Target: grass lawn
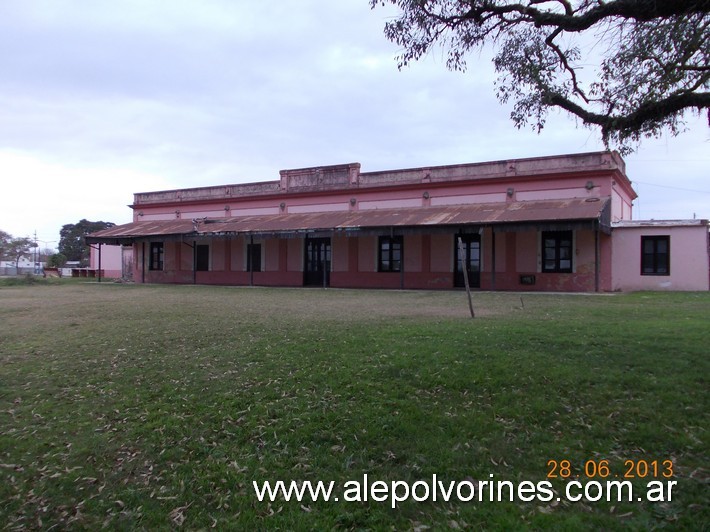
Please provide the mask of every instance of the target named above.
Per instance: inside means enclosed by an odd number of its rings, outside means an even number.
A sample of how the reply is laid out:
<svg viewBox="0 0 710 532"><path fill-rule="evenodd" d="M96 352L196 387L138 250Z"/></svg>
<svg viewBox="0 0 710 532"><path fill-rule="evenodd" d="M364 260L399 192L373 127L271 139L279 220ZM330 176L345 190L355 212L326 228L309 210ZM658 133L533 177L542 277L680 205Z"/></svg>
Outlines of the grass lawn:
<svg viewBox="0 0 710 532"><path fill-rule="evenodd" d="M0 521L6 529L108 528L363 529L523 528L596 529L701 528L710 525L708 472L710 293L647 293L604 295L474 294L478 318L470 320L464 293L120 285L58 281L27 286L0 286ZM574 476L606 459L612 478L633 466L635 495L655 476L638 465L657 461L660 481L666 459L673 462L673 500L662 502L568 502L562 478L551 479L556 495L551 501L512 502L406 501L393 510L388 502L257 501L252 481L336 481L336 491L350 480L430 482L434 473L443 483L480 480L545 481L553 468L549 461L569 460Z"/></svg>

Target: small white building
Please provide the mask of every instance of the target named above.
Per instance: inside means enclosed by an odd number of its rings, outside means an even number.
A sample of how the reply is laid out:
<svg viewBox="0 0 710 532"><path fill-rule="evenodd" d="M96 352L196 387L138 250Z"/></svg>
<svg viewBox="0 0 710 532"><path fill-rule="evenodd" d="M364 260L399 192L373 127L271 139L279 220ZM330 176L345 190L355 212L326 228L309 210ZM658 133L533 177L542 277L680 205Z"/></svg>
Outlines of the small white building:
<svg viewBox="0 0 710 532"><path fill-rule="evenodd" d="M6 260L0 261L0 275L15 275L29 273L33 273L35 270L35 264L31 257L21 257L18 263L14 260ZM39 263L40 270L43 267L42 263Z"/></svg>

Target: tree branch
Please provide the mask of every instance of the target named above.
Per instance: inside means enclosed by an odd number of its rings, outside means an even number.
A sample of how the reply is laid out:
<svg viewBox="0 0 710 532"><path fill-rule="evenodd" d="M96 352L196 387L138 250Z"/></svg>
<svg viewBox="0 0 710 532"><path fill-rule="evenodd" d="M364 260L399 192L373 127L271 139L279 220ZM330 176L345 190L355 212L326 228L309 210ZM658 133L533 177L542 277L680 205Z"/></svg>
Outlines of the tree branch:
<svg viewBox="0 0 710 532"><path fill-rule="evenodd" d="M707 91L710 74L709 54L710 0L370 0L370 5L390 3L402 9L402 16L385 24L385 36L405 49L398 58L399 66L420 58L438 43L449 49L446 66L451 70L465 70L465 56L472 48L497 47L493 62L499 75L497 92L500 101L517 100L511 116L517 127L535 121L539 132L544 126L546 114L551 106L566 110L588 125L599 127L605 142L618 141L621 149L629 149L627 142L659 134L666 128L676 135L685 109L707 110L710 123L710 95ZM601 56L591 76L582 76L582 66L594 61ZM598 41L589 49L587 34ZM607 46L601 52L593 47L603 43Z"/></svg>
<svg viewBox="0 0 710 532"><path fill-rule="evenodd" d="M517 13L523 16L537 27L546 26L556 26L567 32L579 32L588 29L601 20L612 17L616 17L643 22L661 18L699 13L703 14L710 11L710 0L615 0L605 3L599 3L591 9L581 14L570 13L567 9L565 14L539 10L530 6L537 2L532 2L528 5L519 4L498 5L485 0L465 13L450 17L437 17L442 23L456 25L462 20L471 20L478 24L482 23L486 15L502 16L512 13Z"/></svg>
<svg viewBox="0 0 710 532"><path fill-rule="evenodd" d="M610 133L625 130L632 131L639 131L646 122L659 120L679 112L686 108L695 108L699 109L710 108L710 93L706 92L700 93L686 93L675 94L661 100L649 102L640 105L635 111L624 116L615 116L590 112L574 102L557 93L550 93L546 95L547 103L561 108L577 116L586 123L600 126L605 137Z"/></svg>
<svg viewBox="0 0 710 532"><path fill-rule="evenodd" d="M545 39L545 44L554 51L563 67L569 74L571 78L573 86L573 92L577 94L588 104L589 100L584 92L579 85L576 72L570 65L567 59L567 57L559 47L558 45L553 42L555 37L562 33L562 29L557 29Z"/></svg>

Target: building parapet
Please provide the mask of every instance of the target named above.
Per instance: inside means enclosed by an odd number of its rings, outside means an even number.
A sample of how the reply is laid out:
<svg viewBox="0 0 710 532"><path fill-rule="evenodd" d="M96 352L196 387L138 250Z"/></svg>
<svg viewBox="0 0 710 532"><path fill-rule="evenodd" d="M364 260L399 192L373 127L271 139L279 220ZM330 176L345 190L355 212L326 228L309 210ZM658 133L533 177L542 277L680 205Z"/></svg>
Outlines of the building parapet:
<svg viewBox="0 0 710 532"><path fill-rule="evenodd" d="M550 176L584 172L614 171L631 187L625 174L625 163L617 152L599 152L476 163L370 172L361 173L361 165L357 163L296 169L280 170L280 180L140 193L135 194L133 207L156 204L204 201L226 201L259 196L273 196L281 194L304 193L420 184L533 177L545 175Z"/></svg>

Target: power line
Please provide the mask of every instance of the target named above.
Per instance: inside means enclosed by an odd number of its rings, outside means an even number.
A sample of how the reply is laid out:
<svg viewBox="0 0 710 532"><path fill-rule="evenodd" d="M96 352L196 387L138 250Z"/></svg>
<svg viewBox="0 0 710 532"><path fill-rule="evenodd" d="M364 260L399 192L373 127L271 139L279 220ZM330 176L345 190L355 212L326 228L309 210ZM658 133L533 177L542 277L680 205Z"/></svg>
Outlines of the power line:
<svg viewBox="0 0 710 532"><path fill-rule="evenodd" d="M698 193L706 193L704 194L710 193L710 190L701 190L676 187L665 185L661 185L634 180L633 179L632 184L636 183L651 186L662 188Z"/></svg>

